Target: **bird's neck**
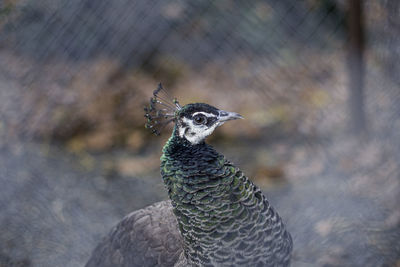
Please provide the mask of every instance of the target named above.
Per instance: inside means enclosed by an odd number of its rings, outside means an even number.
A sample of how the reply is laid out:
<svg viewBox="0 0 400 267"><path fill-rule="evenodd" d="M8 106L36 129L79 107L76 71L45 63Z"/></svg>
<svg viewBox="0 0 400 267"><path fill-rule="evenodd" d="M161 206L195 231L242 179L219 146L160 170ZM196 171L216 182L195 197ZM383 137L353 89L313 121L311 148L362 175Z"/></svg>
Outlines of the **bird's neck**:
<svg viewBox="0 0 400 267"><path fill-rule="evenodd" d="M268 202L264 201L264 197L258 189L238 169L228 162L210 146L204 143L196 145L189 145L174 133L163 149L163 155L161 159L161 172L177 217L180 231L183 237L185 252L188 258L192 258L193 262L198 262L202 256L208 255L215 250L214 246L218 243L221 251L224 246L229 250L232 241L238 237L236 231L241 227L249 229L254 224L253 217L243 205L254 207L254 211L268 209Z"/></svg>
<svg viewBox="0 0 400 267"><path fill-rule="evenodd" d="M196 184L201 184L204 186L213 179L212 175L209 175L211 170L221 169L224 163L224 157L217 152L210 146L204 142L194 145L185 139L179 136L178 131L175 127L171 137L167 142L163 149L163 154L161 158L161 170L163 178L169 192L169 195L173 201L177 193L175 189L181 188L183 185L191 187Z"/></svg>

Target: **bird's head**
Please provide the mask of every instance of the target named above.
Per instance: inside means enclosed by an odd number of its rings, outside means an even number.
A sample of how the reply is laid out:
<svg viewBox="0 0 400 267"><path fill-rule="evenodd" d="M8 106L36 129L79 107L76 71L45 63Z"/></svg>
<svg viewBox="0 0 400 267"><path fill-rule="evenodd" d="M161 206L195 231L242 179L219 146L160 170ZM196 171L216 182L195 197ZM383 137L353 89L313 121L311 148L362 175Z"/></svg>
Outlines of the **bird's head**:
<svg viewBox="0 0 400 267"><path fill-rule="evenodd" d="M160 129L162 128L170 122L175 122L176 128L176 132L179 137L188 141L193 145L201 143L208 136L219 126L230 120L240 119L243 118L239 113L225 111L204 103L196 103L188 104L181 107L176 99L171 101L165 90L162 87L160 83L159 86L154 92L150 102L150 107L145 108L146 114L145 116L148 120L145 127L151 129L154 134L160 134ZM164 96L158 95L164 91Z"/></svg>
<svg viewBox="0 0 400 267"><path fill-rule="evenodd" d="M184 106L177 112L176 121L176 126L178 131L179 137L184 138L192 144L197 144L201 142L208 136L219 126L230 120L239 119L243 117L237 113L220 110L210 105L202 103L194 103L192 104L188 104Z"/></svg>

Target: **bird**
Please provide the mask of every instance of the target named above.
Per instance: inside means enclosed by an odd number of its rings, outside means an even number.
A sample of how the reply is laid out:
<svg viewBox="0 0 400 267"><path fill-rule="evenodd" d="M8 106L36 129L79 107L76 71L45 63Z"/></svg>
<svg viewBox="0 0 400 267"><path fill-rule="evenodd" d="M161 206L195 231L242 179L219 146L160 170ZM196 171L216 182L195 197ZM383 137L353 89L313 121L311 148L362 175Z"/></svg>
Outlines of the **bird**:
<svg viewBox="0 0 400 267"><path fill-rule="evenodd" d="M212 134L216 128L229 121L243 118L240 114L219 109L206 103L192 103L181 106L175 97L173 100L160 83L153 93L149 107L145 107L147 122L145 126L158 136L167 124L173 122L174 126L171 135L162 150L161 163L161 174L169 199L131 213L119 222L94 250L85 267L132 266L269 266L283 267L290 266L291 254L293 246L292 238L280 216L270 204L260 189L244 175L242 171L205 141L206 137Z"/></svg>

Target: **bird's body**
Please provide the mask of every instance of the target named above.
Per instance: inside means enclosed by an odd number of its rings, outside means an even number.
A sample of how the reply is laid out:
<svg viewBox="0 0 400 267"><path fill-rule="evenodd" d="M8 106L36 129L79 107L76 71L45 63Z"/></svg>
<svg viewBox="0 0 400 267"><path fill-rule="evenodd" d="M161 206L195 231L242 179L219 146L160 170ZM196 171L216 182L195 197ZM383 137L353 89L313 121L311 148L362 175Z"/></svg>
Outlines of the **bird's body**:
<svg viewBox="0 0 400 267"><path fill-rule="evenodd" d="M162 266L171 267L176 264L182 251L182 239L177 226L177 220L173 213L173 209L170 201L161 201L142 209L135 211L123 218L97 246L91 256L85 267L139 267Z"/></svg>
<svg viewBox="0 0 400 267"><path fill-rule="evenodd" d="M95 250L87 266L223 266L289 266L292 247L292 240L280 217L270 205L258 187L253 184L239 169L203 141L205 137L212 133L215 128L229 120L241 118L239 114L219 110L206 104L197 103L184 106L175 112L175 126L171 137L164 147L161 159L161 172L170 200L156 204L147 208L133 213L120 222Z"/></svg>

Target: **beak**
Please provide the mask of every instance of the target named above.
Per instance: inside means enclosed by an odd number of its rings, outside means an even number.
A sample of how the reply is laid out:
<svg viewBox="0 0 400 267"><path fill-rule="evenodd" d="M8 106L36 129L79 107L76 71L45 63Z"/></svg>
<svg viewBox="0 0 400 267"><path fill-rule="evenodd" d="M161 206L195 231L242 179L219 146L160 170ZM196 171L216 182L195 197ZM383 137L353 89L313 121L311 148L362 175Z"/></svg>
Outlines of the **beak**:
<svg viewBox="0 0 400 267"><path fill-rule="evenodd" d="M242 119L244 118L239 114L234 112L230 112L222 110L219 111L218 121L223 123L224 122L231 120Z"/></svg>

